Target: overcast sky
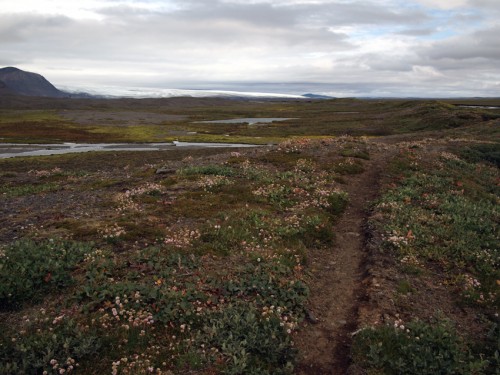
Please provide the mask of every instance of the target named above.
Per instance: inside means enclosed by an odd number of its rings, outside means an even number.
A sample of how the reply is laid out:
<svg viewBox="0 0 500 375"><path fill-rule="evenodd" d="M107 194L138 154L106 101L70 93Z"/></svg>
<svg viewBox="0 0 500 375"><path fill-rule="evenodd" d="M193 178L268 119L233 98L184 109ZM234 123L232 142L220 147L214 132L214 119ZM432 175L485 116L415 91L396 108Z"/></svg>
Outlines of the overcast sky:
<svg viewBox="0 0 500 375"><path fill-rule="evenodd" d="M57 86L83 87L100 86L213 89L291 93L297 94L309 92L326 93L337 96L500 96L500 0L74 0L0 0L0 66L13 66L42 74Z"/></svg>

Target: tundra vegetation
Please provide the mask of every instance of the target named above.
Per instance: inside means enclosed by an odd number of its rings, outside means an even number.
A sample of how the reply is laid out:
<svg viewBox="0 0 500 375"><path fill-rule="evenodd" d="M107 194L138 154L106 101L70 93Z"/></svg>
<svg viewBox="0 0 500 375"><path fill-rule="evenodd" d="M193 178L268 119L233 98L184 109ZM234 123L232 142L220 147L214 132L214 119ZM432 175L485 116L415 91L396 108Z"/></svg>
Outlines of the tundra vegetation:
<svg viewBox="0 0 500 375"><path fill-rule="evenodd" d="M454 102L330 100L260 102L216 99L130 100L2 99L0 130L1 142L135 142L172 140L242 142L274 145L250 149L186 149L158 152L91 153L0 160L0 374L110 373L115 374L293 374L303 355L294 343L312 325L308 302L314 272L309 260L316 253L332 250L337 242L336 225L350 203L350 182L374 166L382 167L380 194L366 214L366 278L353 287L364 288L364 301L351 301L357 313L351 353L351 366L369 374L498 374L499 362L499 179L498 110L456 107ZM194 122L237 117L288 117L297 119L260 126L240 124L202 124ZM129 122L116 116L124 110L141 112ZM100 111L95 123L88 123L94 111ZM158 115L180 116L160 122ZM147 111L155 120L141 119Z"/></svg>
<svg viewBox="0 0 500 375"><path fill-rule="evenodd" d="M363 327L355 337L353 351L355 360L369 369L371 374L498 374L500 346L498 309L500 300L499 195L499 181L498 164L489 163L500 148L480 144L437 152L431 157L425 154L426 145L415 141L410 147L402 148L389 167L390 179L380 198L373 205L373 214L370 224L379 241L376 258L384 258L394 268L396 277L388 283L385 297L395 302L395 319L383 325Z"/></svg>

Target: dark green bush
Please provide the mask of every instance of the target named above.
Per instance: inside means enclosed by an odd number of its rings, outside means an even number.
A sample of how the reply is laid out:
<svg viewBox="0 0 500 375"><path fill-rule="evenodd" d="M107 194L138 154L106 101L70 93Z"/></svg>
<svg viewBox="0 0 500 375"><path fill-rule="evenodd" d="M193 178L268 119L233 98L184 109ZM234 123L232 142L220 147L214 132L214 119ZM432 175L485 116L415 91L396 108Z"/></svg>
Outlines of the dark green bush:
<svg viewBox="0 0 500 375"><path fill-rule="evenodd" d="M229 375L245 374L266 375L291 374L293 369L293 363L295 351L292 347L291 338L282 326L278 316L272 314L266 318L255 308L246 304L234 304L219 312L215 312L209 316L201 336L201 341L210 347L218 348L222 355L227 359L226 366L222 372Z"/></svg>
<svg viewBox="0 0 500 375"><path fill-rule="evenodd" d="M227 166L221 165L210 165L206 166L195 166L183 168L177 173L188 176L193 175L214 175L230 177L236 175L236 171L232 168Z"/></svg>
<svg viewBox="0 0 500 375"><path fill-rule="evenodd" d="M74 283L70 273L83 258L85 253L90 251L91 245L81 243L53 241L36 242L29 240L22 240L12 244L5 249L4 255L0 257L0 308L14 307L25 301L38 301L48 292L59 288L63 288Z"/></svg>
<svg viewBox="0 0 500 375"><path fill-rule="evenodd" d="M353 345L353 354L359 364L366 368L387 375L452 375L481 373L481 369L485 367L486 363L473 357L465 344L460 338L454 328L446 321L438 321L433 324L429 324L416 320L403 325L393 326L385 326L364 329L356 336Z"/></svg>
<svg viewBox="0 0 500 375"><path fill-rule="evenodd" d="M97 354L101 346L101 342L94 333L86 332L84 328L71 319L64 318L56 323L50 321L45 323L42 319L38 324L30 323L25 332L9 332L4 328L0 337L0 374L41 374L45 370L50 374L59 374L61 369L71 373L71 369L76 369L79 360L87 358L93 354Z"/></svg>
<svg viewBox="0 0 500 375"><path fill-rule="evenodd" d="M347 206L349 201L347 193L343 192L333 192L328 196L328 200L329 206L327 209L329 212L335 216L339 216L343 213Z"/></svg>
<svg viewBox="0 0 500 375"><path fill-rule="evenodd" d="M465 159L470 162L476 162L485 161L493 164L500 168L500 144L480 144L478 145L470 146L460 151L460 155Z"/></svg>

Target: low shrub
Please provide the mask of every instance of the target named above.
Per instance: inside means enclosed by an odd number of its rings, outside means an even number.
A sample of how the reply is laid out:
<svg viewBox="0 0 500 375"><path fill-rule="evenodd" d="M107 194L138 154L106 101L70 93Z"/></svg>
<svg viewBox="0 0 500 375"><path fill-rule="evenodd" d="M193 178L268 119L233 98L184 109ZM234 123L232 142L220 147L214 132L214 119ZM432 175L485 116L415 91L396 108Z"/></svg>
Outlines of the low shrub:
<svg viewBox="0 0 500 375"><path fill-rule="evenodd" d="M485 161L493 164L500 168L500 144L496 143L497 144L481 144L467 147L459 151L460 155L466 160L470 162L476 162Z"/></svg>
<svg viewBox="0 0 500 375"><path fill-rule="evenodd" d="M424 375L447 374L452 375L480 373L487 363L472 356L471 352L448 321L441 320L431 324L416 320L405 324L398 322L393 326L382 326L374 328L367 328L359 332L355 337L353 345L353 354L358 364L378 374L393 375Z"/></svg>
<svg viewBox="0 0 500 375"><path fill-rule="evenodd" d="M205 166L195 166L187 167L180 169L177 173L181 175L187 176L196 175L211 175L231 177L236 175L236 171L232 168L224 165L209 165Z"/></svg>
<svg viewBox="0 0 500 375"><path fill-rule="evenodd" d="M0 186L0 193L8 197L15 197L31 195L43 193L58 190L61 188L60 185L53 183L45 183L43 184L27 184L23 185L13 186L6 185Z"/></svg>
<svg viewBox="0 0 500 375"><path fill-rule="evenodd" d="M346 158L342 160L333 165L332 169L337 173L344 175L349 175L363 173L364 169L362 162L358 159L352 158Z"/></svg>
<svg viewBox="0 0 500 375"><path fill-rule="evenodd" d="M270 375L289 374L293 373L293 364L295 351L292 347L291 338L287 333L279 314L273 311L264 313L255 308L246 304L234 304L221 311L210 314L199 339L204 345L218 349L225 361L225 365L222 369L222 374L234 375L241 374Z"/></svg>
<svg viewBox="0 0 500 375"><path fill-rule="evenodd" d="M364 147L360 147L356 145L349 145L344 148L340 153L342 156L346 157L361 158L359 159L369 160L370 156L368 150Z"/></svg>
<svg viewBox="0 0 500 375"><path fill-rule="evenodd" d="M328 197L327 202L328 200L328 206L327 210L333 215L335 216L339 216L343 213L347 206L349 201L348 196L348 194L344 192L332 192Z"/></svg>
<svg viewBox="0 0 500 375"><path fill-rule="evenodd" d="M84 326L77 324L74 320L61 316L53 321L42 317L32 322L22 322L27 324L21 331L11 332L5 328L0 336L0 374L53 374L72 373L77 369L80 360L88 358L92 355L99 353L101 342L95 333L88 331Z"/></svg>
<svg viewBox="0 0 500 375"><path fill-rule="evenodd" d="M22 240L9 245L0 256L0 308L14 307L26 301L38 301L48 292L57 289L66 287L74 282L70 273L82 259L86 253L90 251L92 246L88 244L72 242L52 241L35 242L30 240Z"/></svg>

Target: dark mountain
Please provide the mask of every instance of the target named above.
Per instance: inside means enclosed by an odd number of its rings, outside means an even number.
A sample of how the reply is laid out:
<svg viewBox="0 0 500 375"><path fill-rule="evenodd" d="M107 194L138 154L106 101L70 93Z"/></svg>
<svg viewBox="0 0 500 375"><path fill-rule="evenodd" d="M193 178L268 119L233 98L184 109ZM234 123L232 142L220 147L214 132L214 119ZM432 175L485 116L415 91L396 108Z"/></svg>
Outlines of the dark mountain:
<svg viewBox="0 0 500 375"><path fill-rule="evenodd" d="M310 99L334 99L334 97L330 96L316 94L308 93L307 94L303 94L302 96Z"/></svg>
<svg viewBox="0 0 500 375"><path fill-rule="evenodd" d="M7 86L4 82L0 81L0 95L12 95L14 94Z"/></svg>
<svg viewBox="0 0 500 375"><path fill-rule="evenodd" d="M42 76L38 74L24 71L13 67L8 67L0 69L0 94L7 94L44 97L69 97L70 95L59 90Z"/></svg>

